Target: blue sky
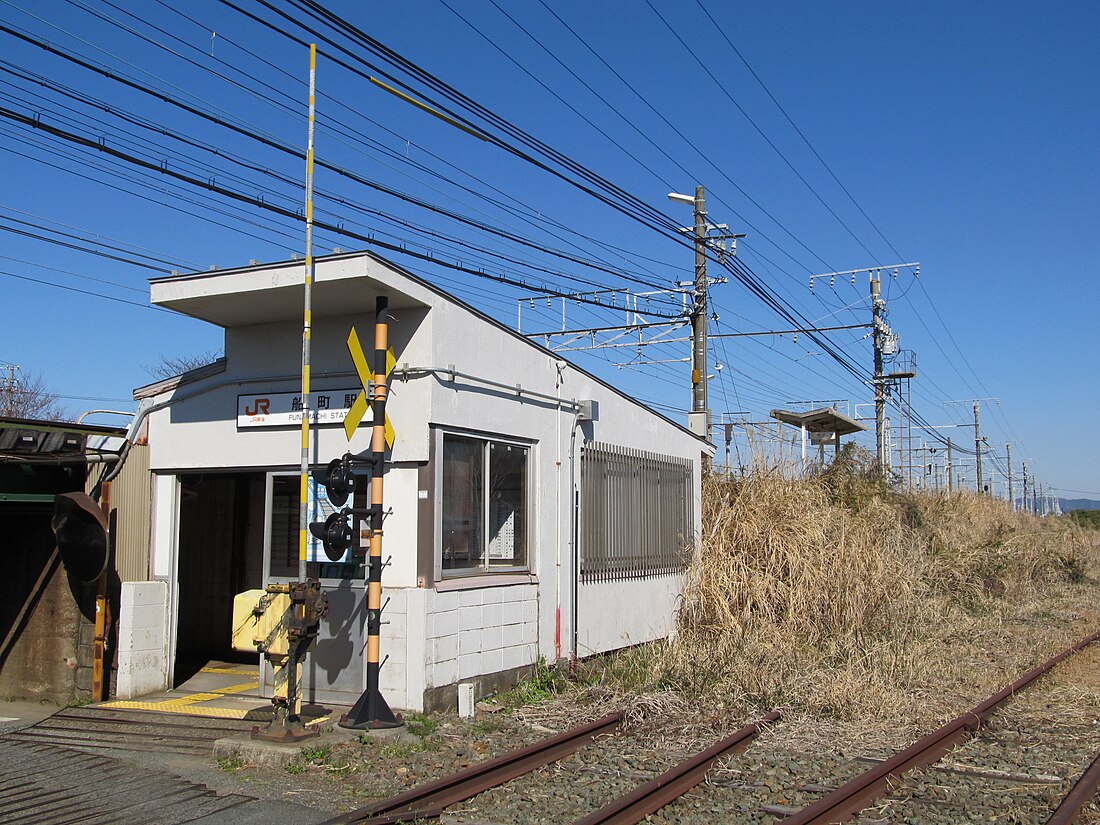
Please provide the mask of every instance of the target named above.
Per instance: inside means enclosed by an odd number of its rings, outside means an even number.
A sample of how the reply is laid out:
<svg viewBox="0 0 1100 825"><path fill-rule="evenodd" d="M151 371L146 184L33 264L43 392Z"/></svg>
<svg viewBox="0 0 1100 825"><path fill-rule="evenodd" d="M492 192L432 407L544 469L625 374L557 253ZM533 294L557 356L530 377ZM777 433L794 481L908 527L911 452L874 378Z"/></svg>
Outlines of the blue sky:
<svg viewBox="0 0 1100 825"><path fill-rule="evenodd" d="M965 425L971 408L944 402L984 397L982 428L999 457L1011 440L1014 458L1067 497L1100 496L1100 450L1091 436L1098 285L1086 247L1097 227L1100 60L1092 42L1100 17L1095 4L721 4L707 0L551 4L560 21L539 1L516 3L415 1L328 4L336 13L510 122L679 223L690 224L690 208L666 201L666 192L706 185L710 218L746 235L738 255L766 288L820 326L869 321L866 278L808 289L809 273L920 260L920 282L906 271L885 279L892 326L919 361L912 406L931 425ZM0 360L43 375L74 413L94 407L129 408L126 400L160 358L218 350L221 332L195 321L119 301L148 302L146 279L162 272L287 259L305 243L301 225L55 138L9 117L0 118L0 147L8 184L0 195L0 273L9 321ZM537 168L420 113L335 64L322 42L318 73L318 156L401 192L656 283L690 278L691 250ZM3 0L0 23L259 133L303 147L307 56L301 47L216 0L181 6L191 21L161 2L78 0L42 4ZM1 33L5 41L0 107L235 190L300 209L301 189L265 172L301 179L296 160ZM560 290L577 277L622 288L624 280L501 240L318 170L318 214L351 229ZM735 338L715 347L714 412L745 410L752 421L799 400L841 399L852 414L869 416L871 391L807 338ZM578 362L681 418L691 400L686 363L615 366L632 359L623 352L577 353ZM393 255L396 261L511 323L519 290ZM790 326L735 282L713 289L720 333ZM95 256L13 232L11 228L75 242L41 227L78 235L102 252L118 245L156 270ZM831 334L834 348L869 371L871 347L861 330ZM95 102L155 123L189 144L123 123ZM362 247L356 240L319 231L316 252ZM647 361L672 361L688 354L684 344L646 349ZM579 309L569 314L580 327L608 322L610 312ZM807 145L732 48L732 44L809 141ZM274 22L270 9L242 0L241 8ZM311 36L284 20L280 28L308 41ZM967 443L971 429L938 430Z"/></svg>

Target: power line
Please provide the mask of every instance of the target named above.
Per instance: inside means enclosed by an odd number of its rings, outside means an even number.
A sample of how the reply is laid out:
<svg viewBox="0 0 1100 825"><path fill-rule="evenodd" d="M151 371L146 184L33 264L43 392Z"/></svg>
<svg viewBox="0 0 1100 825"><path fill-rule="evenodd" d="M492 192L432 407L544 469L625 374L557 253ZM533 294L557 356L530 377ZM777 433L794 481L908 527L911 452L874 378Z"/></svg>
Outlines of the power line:
<svg viewBox="0 0 1100 825"><path fill-rule="evenodd" d="M783 107L737 47L706 8L700 0L695 0L697 4L717 31L745 66L791 126L845 194L899 260L905 258L886 237L825 160Z"/></svg>
<svg viewBox="0 0 1100 825"><path fill-rule="evenodd" d="M775 151L788 167L809 190L821 204L841 225L856 242L878 263L878 259L837 213L832 208L809 182L795 167L784 154L729 92L725 84L721 83L706 64L696 54L667 20L652 4L649 0L643 0L654 14L668 29L685 50L735 107L748 121L769 146Z"/></svg>
<svg viewBox="0 0 1100 825"><path fill-rule="evenodd" d="M316 162L318 166L329 169L344 178L461 223L544 253L633 282L655 287L661 284L631 274L621 269L613 269L590 260L533 242L514 233L507 232L406 194L368 179L349 170L319 158ZM73 60L83 67L102 74L163 101L181 108L220 126L227 126L237 133L279 150L300 160L304 158L304 153L273 139L241 126L231 126L222 119L191 106L166 93L158 92L140 83L119 78L117 74L101 69L52 46L50 51L64 58ZM77 95L69 95L134 125L183 142L194 148L210 152L292 185L297 184L295 179L243 159L233 154L187 138L160 125L152 123L112 106ZM379 217L388 217L378 210L366 210ZM51 83L43 78L38 78L39 83ZM349 201L336 198L344 203Z"/></svg>
<svg viewBox="0 0 1100 825"><path fill-rule="evenodd" d="M0 270L0 275L68 291L141 308L163 312L175 315L173 311L146 303L144 304L93 291L80 289L22 275L4 270Z"/></svg>

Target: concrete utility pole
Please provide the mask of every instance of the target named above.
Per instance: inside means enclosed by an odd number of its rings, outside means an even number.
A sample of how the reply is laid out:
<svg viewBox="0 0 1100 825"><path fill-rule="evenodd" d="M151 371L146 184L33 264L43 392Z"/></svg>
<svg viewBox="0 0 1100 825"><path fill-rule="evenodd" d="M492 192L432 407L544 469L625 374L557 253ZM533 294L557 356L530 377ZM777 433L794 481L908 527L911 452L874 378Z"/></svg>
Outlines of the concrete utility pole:
<svg viewBox="0 0 1100 825"><path fill-rule="evenodd" d="M4 365L0 368L8 371L6 398L3 415L11 417L15 409L15 374L18 367L12 364Z"/></svg>
<svg viewBox="0 0 1100 825"><path fill-rule="evenodd" d="M1008 497L1011 509L1015 512L1016 508L1014 489L1014 483L1012 471L1012 463L1011 442L1006 443L1006 469L1008 493Z"/></svg>
<svg viewBox="0 0 1100 825"><path fill-rule="evenodd" d="M730 476L731 445L733 434L733 424L727 421L724 425L725 455L726 473L728 479Z"/></svg>
<svg viewBox="0 0 1100 825"><path fill-rule="evenodd" d="M979 494L984 493L983 483L982 462L982 444L980 432L980 404L976 401L973 406L975 435L976 467L976 487Z"/></svg>
<svg viewBox="0 0 1100 825"><path fill-rule="evenodd" d="M1021 501L1023 513L1029 512L1028 495L1028 482L1027 463L1025 459L1022 463L1022 476L1023 492Z"/></svg>
<svg viewBox="0 0 1100 825"><path fill-rule="evenodd" d="M952 493L954 486L953 444L952 439L948 436L947 441L946 466L947 484L948 491Z"/></svg>
<svg viewBox="0 0 1100 825"><path fill-rule="evenodd" d="M707 226L706 221L705 190L703 186L697 186L694 201L695 277L694 303L691 316L693 344L692 353L692 411L697 414L702 413L705 421L705 434L707 441L711 441L711 426L708 403L708 376L707 361L709 309L706 263Z"/></svg>
<svg viewBox="0 0 1100 825"><path fill-rule="evenodd" d="M885 422L886 388L883 366L883 349L886 332L883 314L885 303L881 296L881 279L879 273L871 275L870 284L873 318L874 382L877 457L880 473L885 475L888 468L888 459Z"/></svg>
<svg viewBox="0 0 1100 825"><path fill-rule="evenodd" d="M838 277L851 277L851 282L855 287L856 276L865 273L869 275L872 304L872 334L874 353L874 376L876 436L876 456L880 474L885 477L890 469L890 434L886 414L886 399L889 382L916 377L913 368L916 362L911 360L907 368L887 375L884 368L885 357L896 358L899 354L899 337L893 333L886 321L887 302L882 297L881 276L882 270L892 270L895 279L901 269L913 270L914 276L919 276L920 262L910 262L810 275L810 288L812 292L816 280L827 277L832 286ZM899 450L899 464L904 465L904 449ZM904 418L899 425L899 434L904 435L904 422ZM904 414L899 398L899 414ZM911 475L911 445L909 461ZM911 428L909 432L911 443Z"/></svg>

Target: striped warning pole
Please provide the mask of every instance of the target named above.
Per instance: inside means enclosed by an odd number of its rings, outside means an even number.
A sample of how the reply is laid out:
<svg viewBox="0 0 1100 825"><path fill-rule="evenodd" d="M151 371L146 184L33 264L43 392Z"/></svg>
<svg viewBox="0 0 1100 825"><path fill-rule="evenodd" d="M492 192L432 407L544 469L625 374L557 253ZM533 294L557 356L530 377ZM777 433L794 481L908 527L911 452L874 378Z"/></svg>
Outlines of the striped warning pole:
<svg viewBox="0 0 1100 825"><path fill-rule="evenodd" d="M345 728L364 729L392 728L402 725L403 721L391 711L379 688L380 652L382 554L384 482L386 468L385 453L387 445L386 432L388 321L388 297L377 296L376 307L373 395L372 406L373 425L372 436L372 461L369 552L367 574L367 642L366 689L354 706L341 720L340 725Z"/></svg>
<svg viewBox="0 0 1100 825"><path fill-rule="evenodd" d="M298 581L304 582L307 578L309 479L309 432L312 286L314 275L313 244L313 198L316 44L310 44L308 134L306 164L305 198L306 220L303 331L302 346L302 380L301 403L302 422L301 431L299 543Z"/></svg>

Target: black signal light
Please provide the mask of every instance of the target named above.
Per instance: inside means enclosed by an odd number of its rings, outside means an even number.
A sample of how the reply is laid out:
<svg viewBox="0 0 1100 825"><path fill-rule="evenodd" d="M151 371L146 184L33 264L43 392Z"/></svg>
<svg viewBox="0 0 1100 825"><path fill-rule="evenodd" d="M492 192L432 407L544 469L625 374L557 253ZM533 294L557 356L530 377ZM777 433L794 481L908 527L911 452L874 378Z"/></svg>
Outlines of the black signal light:
<svg viewBox="0 0 1100 825"><path fill-rule="evenodd" d="M349 454L342 458L334 459L322 470L314 470L313 475L314 479L325 486L330 501L337 506L344 505L355 488L355 479Z"/></svg>
<svg viewBox="0 0 1100 825"><path fill-rule="evenodd" d="M346 519L349 514L346 510L341 512L333 513L323 522L314 522L309 525L310 533L321 542L327 557L333 562L340 561L345 555L353 540L353 529Z"/></svg>

